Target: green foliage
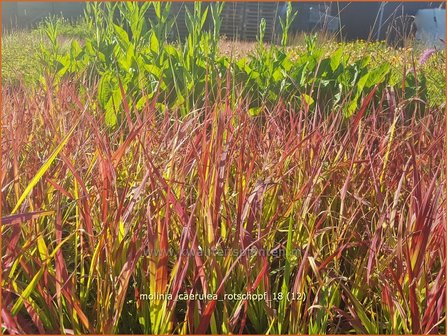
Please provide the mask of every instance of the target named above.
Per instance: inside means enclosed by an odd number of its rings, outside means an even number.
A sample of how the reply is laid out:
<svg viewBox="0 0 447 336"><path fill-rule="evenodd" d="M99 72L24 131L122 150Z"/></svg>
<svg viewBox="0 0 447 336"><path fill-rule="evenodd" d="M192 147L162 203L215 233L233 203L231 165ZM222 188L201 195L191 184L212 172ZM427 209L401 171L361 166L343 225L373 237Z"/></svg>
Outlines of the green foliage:
<svg viewBox="0 0 447 336"><path fill-rule="evenodd" d="M292 14L292 6L291 2L287 2L286 16L283 20L283 18L280 19L280 23L282 30L281 44L284 48L287 44L289 39L288 38L289 31L292 24L298 12L296 12Z"/></svg>
<svg viewBox="0 0 447 336"><path fill-rule="evenodd" d="M417 97L424 101L436 100L432 96L438 96L434 76L427 77L419 71L408 72L404 90L399 75L389 62L378 64L367 52L353 58L351 50L342 45L328 55L317 42L317 34L304 36L305 49L297 55L294 50L285 48L289 39L288 32L296 15L288 4L285 18L281 20L282 34L281 47L264 44L266 23L262 18L259 29L258 42L254 51L237 59L220 54L218 46L224 3L213 3L206 5L196 1L192 10L186 8L186 25L188 34L185 41L167 42L175 25L175 18L171 12L171 2L146 2L106 3L92 2L86 4L85 16L82 24L87 32L81 42L77 39L63 47L58 38L66 25L61 18L50 18L42 26L41 30L46 36L40 51L44 75L41 82L46 83L49 77L56 87L61 78L69 76L87 77L91 86L99 83L98 103L105 113L107 125L113 128L122 118L124 99L137 110L141 110L147 102L157 98L157 105L177 110L184 115L213 101L220 96L230 94L232 105L241 97L235 90L242 88L243 98L249 100L250 115L259 115L264 109L273 107L280 101L285 101L290 105L303 106L311 110L319 106L341 107L343 115L348 118L357 112L365 96L376 88L375 101L380 100L384 89L392 86L399 95ZM233 81L230 86L225 83L229 72ZM209 28L205 28L206 21L211 21ZM149 17L151 11L155 14Z"/></svg>
<svg viewBox="0 0 447 336"><path fill-rule="evenodd" d="M20 82L24 82L29 87L34 86L40 75L39 66L40 62L36 50L39 48L41 40L38 31L17 31L3 35L1 40L2 74L2 83L7 87L16 85Z"/></svg>
<svg viewBox="0 0 447 336"><path fill-rule="evenodd" d="M66 74L78 74L92 67L99 77L99 104L105 110L107 124L112 127L121 119L121 100L125 98L141 107L141 102L153 98L157 92L160 102L180 111L184 115L193 109L199 108L222 93L225 74L231 68L238 83L242 84L244 96L250 98L251 114L256 115L265 107L273 106L281 99L310 106L309 101L323 103L329 102L334 106L343 105L345 117L349 117L357 110L363 96L376 85L387 86L390 69L386 65L378 69L372 69L367 56L352 64L343 54L342 47L329 57L323 57L323 52L316 44L316 35L306 37L306 52L296 61L292 60L290 53L284 48L287 42L289 29L296 14L292 14L289 3L285 19L280 22L283 29L282 48L264 46L266 23L262 18L259 30L258 43L255 53L237 60L232 60L218 54L218 39L220 32L223 3L214 3L205 7L199 2L194 3L192 12L186 7L186 23L188 34L185 43L176 45L166 43L167 38L175 23L170 14L171 3L87 3L86 21L95 33L87 39L82 47L74 41L69 52L61 53L57 46L57 23L49 21L45 29L50 41L50 47L41 51L58 78ZM213 25L211 30L203 29L210 13ZM156 17L147 20L145 16L151 5Z"/></svg>

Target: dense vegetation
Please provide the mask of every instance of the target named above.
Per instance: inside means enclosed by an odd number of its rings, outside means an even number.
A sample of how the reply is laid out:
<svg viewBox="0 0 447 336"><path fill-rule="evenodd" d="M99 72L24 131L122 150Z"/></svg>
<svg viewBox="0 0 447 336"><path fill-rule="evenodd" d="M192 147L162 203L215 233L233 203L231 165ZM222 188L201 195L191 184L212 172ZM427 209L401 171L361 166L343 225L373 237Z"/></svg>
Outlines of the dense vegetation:
<svg viewBox="0 0 447 336"><path fill-rule="evenodd" d="M188 37L182 41L171 40L175 22L169 15L170 3L123 3L88 3L82 29L69 27L59 19L49 18L37 31L14 33L2 38L3 111L2 116L2 329L9 333L219 333L390 334L445 333L445 175L440 162L444 162L445 120L445 52L437 51L429 57L416 48L394 49L380 43L319 43L317 36L307 35L302 46L289 46L288 28L294 15L289 8L278 45L264 43L264 23L260 24L258 40L246 54L236 55L221 49L220 31L222 4L196 4L187 17ZM33 58L32 50L15 46L18 37L28 45L41 46ZM261 300L240 298L234 294L257 294ZM212 27L203 28L207 16L212 17ZM150 9L157 14L150 21L146 15Z"/></svg>

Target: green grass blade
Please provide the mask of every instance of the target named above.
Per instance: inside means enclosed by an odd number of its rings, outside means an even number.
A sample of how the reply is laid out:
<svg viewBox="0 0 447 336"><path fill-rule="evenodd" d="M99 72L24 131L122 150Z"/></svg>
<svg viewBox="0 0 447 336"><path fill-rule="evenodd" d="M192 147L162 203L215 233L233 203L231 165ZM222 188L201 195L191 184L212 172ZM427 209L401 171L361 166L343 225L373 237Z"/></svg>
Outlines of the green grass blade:
<svg viewBox="0 0 447 336"><path fill-rule="evenodd" d="M13 316L14 316L19 312L23 305L24 304L24 300L28 299L32 292L33 292L45 269L42 267L34 277L32 280L23 292L12 308L11 312Z"/></svg>
<svg viewBox="0 0 447 336"><path fill-rule="evenodd" d="M65 146L79 123L80 119L73 125L73 126L68 133L54 151L37 173L28 185L25 190L20 197L11 213L12 214L16 213L20 206L24 201L29 194L45 173L50 167L60 152Z"/></svg>

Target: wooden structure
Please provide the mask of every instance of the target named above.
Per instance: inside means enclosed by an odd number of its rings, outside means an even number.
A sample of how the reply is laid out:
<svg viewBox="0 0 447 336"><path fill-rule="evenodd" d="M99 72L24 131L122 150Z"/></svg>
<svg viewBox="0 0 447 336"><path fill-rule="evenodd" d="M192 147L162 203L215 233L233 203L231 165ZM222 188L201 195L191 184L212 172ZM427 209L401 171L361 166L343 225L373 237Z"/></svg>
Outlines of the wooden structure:
<svg viewBox="0 0 447 336"><path fill-rule="evenodd" d="M343 39L351 40L356 39L383 39L393 33L389 28L396 21L394 17L401 15L408 17L415 15L417 10L423 8L445 7L443 2L390 2L383 8L380 15L381 2L356 3L352 2L312 2L298 1L292 3L293 8L298 14L291 28L291 33L321 29L318 25L313 24L310 19L310 13L317 8L321 13L322 8L329 8L329 15L339 18L342 28L340 32ZM259 33L259 28L262 17L266 22L265 41L272 41L280 30L279 15L284 2L233 2L229 1L225 3L222 18L221 34L230 39L249 40L255 40ZM0 1L2 8L2 28L33 27L44 18L50 15L62 15L67 18L74 19L82 16L85 4L84 2L6 2ZM184 38L187 34L185 8L193 8L193 2L172 2L171 15L176 16L176 27L172 34L173 38L179 37ZM379 18L383 20L383 26L378 26ZM210 27L210 19L206 24ZM204 2L203 7L210 3Z"/></svg>
<svg viewBox="0 0 447 336"><path fill-rule="evenodd" d="M281 4L277 2L227 2L223 10L221 34L231 39L251 40L255 40L259 33L259 29L262 17L266 20L265 40L269 41L273 39L275 34L275 30L280 25L278 21L278 12Z"/></svg>
<svg viewBox="0 0 447 336"><path fill-rule="evenodd" d="M229 39L248 40L256 40L259 33L259 28L262 18L266 20L265 40L269 41L274 37L275 27L280 26L277 17L277 12L280 7L280 3L276 2L225 2L224 8L221 17L222 21L221 28L221 35ZM175 26L173 34L174 38L179 37L182 39L186 37L188 32L185 22L186 18L186 7L192 13L194 4L190 2L173 2L171 6L171 15L176 18L175 22ZM209 11L205 27L212 27L211 16ZM148 17L156 17L152 8L148 13ZM210 4L206 2L203 2L203 8Z"/></svg>
<svg viewBox="0 0 447 336"><path fill-rule="evenodd" d="M259 25L263 17L266 21L265 41L273 39L275 26L280 24L276 19L279 6L279 2L226 2L223 10L222 19L221 33L230 39L255 40L259 31ZM65 18L72 19L80 18L83 14L85 3L79 2L2 2L2 26L7 29L12 28L28 28L36 26L42 19L51 15L63 15ZM185 10L186 6L191 12L193 8L193 3L189 2L172 2L171 15L176 16L176 26L174 35L183 38L187 35L187 30L185 22L186 17ZM210 15L208 15L208 20L207 25L210 25ZM147 15L154 15L151 11ZM207 6L206 1L202 5Z"/></svg>

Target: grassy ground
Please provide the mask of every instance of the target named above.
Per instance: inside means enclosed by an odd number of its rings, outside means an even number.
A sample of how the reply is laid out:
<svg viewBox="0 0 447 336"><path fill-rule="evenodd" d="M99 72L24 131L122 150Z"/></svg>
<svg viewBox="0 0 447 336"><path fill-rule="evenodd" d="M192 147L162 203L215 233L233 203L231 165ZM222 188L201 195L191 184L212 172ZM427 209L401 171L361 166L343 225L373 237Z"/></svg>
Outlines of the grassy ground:
<svg viewBox="0 0 447 336"><path fill-rule="evenodd" d="M1 40L2 46L2 83L7 86L16 85L21 82L27 86L34 86L39 82L44 64L40 56L40 51L41 45L48 46L48 39L40 28L32 30L17 30L3 35ZM59 40L62 48L67 49L73 39L82 39L77 30L70 30L69 26L62 30Z"/></svg>
<svg viewBox="0 0 447 336"><path fill-rule="evenodd" d="M40 36L37 32L23 31L17 31L12 33L2 35L2 81L3 85L8 85L22 81L30 85L38 77L40 64L39 63L37 51L40 43Z"/></svg>

